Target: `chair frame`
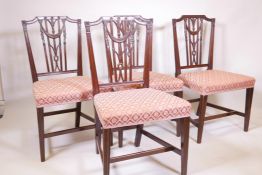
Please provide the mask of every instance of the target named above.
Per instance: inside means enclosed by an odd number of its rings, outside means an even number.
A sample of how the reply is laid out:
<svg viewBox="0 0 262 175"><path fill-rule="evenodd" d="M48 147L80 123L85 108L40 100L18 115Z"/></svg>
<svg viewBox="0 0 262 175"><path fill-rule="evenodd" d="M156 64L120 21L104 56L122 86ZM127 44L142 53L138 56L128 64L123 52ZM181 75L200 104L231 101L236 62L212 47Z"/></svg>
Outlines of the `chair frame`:
<svg viewBox="0 0 262 175"><path fill-rule="evenodd" d="M204 15L184 15L177 19L172 20L173 27L174 49L176 68L176 76L180 75L182 69L187 69L205 67L209 70L213 70L213 58L214 46L215 24L215 18L208 18ZM204 20L211 23L210 41L209 50L208 63L204 65L201 61L201 55L197 64L193 64L192 57L191 53L187 55L187 61L188 61L186 66L180 66L180 59L178 43L177 29L176 24L184 20L184 24L188 20L193 20L191 19L200 20ZM211 103L207 102L208 98L208 95L200 95L200 98L192 99L188 101L192 103L196 102L200 102L196 113L199 117L198 119L194 119L190 118L191 123L197 127L198 129L197 139L197 143L201 143L202 139L203 132L204 122L207 121L224 117L234 115L238 115L244 117L244 131L247 132L249 127L251 108L252 104L253 92L254 88L246 88L245 113L228 108ZM225 113L209 116L205 116L206 112L206 107L208 106L220 110L225 111ZM188 53L188 45L186 48Z"/></svg>
<svg viewBox="0 0 262 175"><path fill-rule="evenodd" d="M123 135L124 130L136 129L138 127L134 126L132 127L128 127L120 129L115 130L117 129L111 130L114 132L118 132L118 143L119 147L123 147ZM108 72L110 77L112 77L115 71L112 65L109 61L107 61ZM176 129L178 130L176 132L178 137L180 136L179 121L179 120L174 119L175 122L176 120L177 125ZM182 98L183 98L183 91L177 91L173 93L175 94L174 95L179 97ZM111 59L111 55L108 53L111 51L107 50L107 55L106 53L107 59L108 60L110 60ZM149 71L152 71L152 61L150 61L149 66ZM139 66L136 61L134 67L140 68L139 67ZM140 141L136 141L135 144L136 145L138 146L139 145L138 142ZM133 16L135 15L124 15L127 17ZM152 47L151 45L149 53L150 52L152 52ZM153 23L153 19L148 19L146 20L151 20L152 24ZM110 82L112 83L112 78L109 78Z"/></svg>
<svg viewBox="0 0 262 175"><path fill-rule="evenodd" d="M102 124L99 120L97 112L95 110L96 128L96 144L98 153L100 154L103 165L103 171L104 175L109 175L110 169L110 163L113 163L127 160L160 153L171 151L175 152L181 156L181 174L186 175L187 173L188 152L189 130L189 117L183 118L180 119L181 123L181 150L172 145L155 136L143 129L143 125L130 126L126 127L113 128L113 129L102 128ZM88 50L89 55L91 74L92 74L93 94L94 96L99 93L101 88L106 87L112 87L120 85L136 85L140 87L149 88L149 76L150 66L152 58L152 20L145 19L140 16L130 16L133 17L135 22L140 24L146 26L146 41L144 61L144 76L143 81L136 81L132 80L121 82L114 82L99 84L97 73L92 41L91 34L91 27L97 25L102 24L106 17L100 17L97 21L91 22L85 22L86 33ZM163 147L158 148L150 150L144 151L113 157L110 156L110 148L112 144L112 132L116 130L117 131L128 128L132 128L137 127L135 145L140 147L141 136L144 135L162 145ZM113 18L118 17L122 18L126 16L114 16ZM103 146L102 144L102 140L101 134L103 134Z"/></svg>
<svg viewBox="0 0 262 175"><path fill-rule="evenodd" d="M45 76L65 74L75 74L78 76L82 76L82 54L81 31L81 19L72 19L66 16L40 16L30 20L23 20L22 23L25 39L28 55L30 66L33 83L38 81L40 77ZM95 128L95 124L84 126L80 126L80 116L88 120L93 123L96 121L93 118L81 112L81 102L77 102L76 107L72 108L54 111L48 112L44 112L44 107L36 108L37 112L38 126L39 136L40 154L41 162L45 162L45 138L48 138L69 133L86 130L93 129ZM73 70L68 70L67 68L66 49L66 45L63 49L61 44L63 40L66 42L66 29L58 25L58 33L48 33L48 28L46 31L42 23L46 24L50 23L54 31L56 29L51 24L55 24L57 21L65 26L65 22L73 23L77 25L77 69ZM38 73L36 69L34 58L31 46L30 41L28 30L28 26L39 22L40 26L42 43L45 50L45 59L47 68L47 72L42 73ZM75 111L75 127L54 132L45 133L44 124L44 118L49 116L66 113L70 113ZM55 53L63 51L64 57L64 64L62 64L63 56L59 55L60 63L56 62L53 57L54 55L49 57L49 54L52 55L49 50L53 42L54 46L59 44L54 40L58 38L61 42L59 47L54 47ZM47 38L47 43L43 38L45 35ZM61 39L63 34L63 38Z"/></svg>

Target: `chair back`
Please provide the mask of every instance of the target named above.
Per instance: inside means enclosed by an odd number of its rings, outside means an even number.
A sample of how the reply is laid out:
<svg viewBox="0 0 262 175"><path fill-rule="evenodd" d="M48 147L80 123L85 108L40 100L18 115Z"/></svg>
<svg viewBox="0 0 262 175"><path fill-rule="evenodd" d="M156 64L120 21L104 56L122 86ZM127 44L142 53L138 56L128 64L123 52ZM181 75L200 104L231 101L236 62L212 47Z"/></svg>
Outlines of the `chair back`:
<svg viewBox="0 0 262 175"><path fill-rule="evenodd" d="M149 87L149 72L151 68L152 62L152 27L153 19L146 19L140 16L132 15L130 16L124 16L102 17L96 21L92 22L85 22L86 33L89 57L91 74L92 74L92 79L94 95L98 93L100 88L111 86L112 87L121 85L130 85L138 87ZM105 50L105 56L104 60L101 58L95 58L94 48L93 33L94 28L98 28L97 27L101 29L104 42ZM107 82L101 83L99 81L96 62L100 64L106 61L107 67ZM143 80L133 80L133 74L138 71L143 72Z"/></svg>
<svg viewBox="0 0 262 175"><path fill-rule="evenodd" d="M172 19L173 27L174 49L175 54L176 72L176 76L180 74L182 69L189 69L196 68L207 67L208 70L213 68L214 32L215 28L215 18L208 18L204 15L184 15L177 19Z"/></svg>
<svg viewBox="0 0 262 175"><path fill-rule="evenodd" d="M29 60L33 82L38 81L38 78L42 76L48 76L52 75L74 73L78 75L82 75L82 55L81 32L81 19L72 19L66 16L38 16L31 20L23 20L22 23L26 44ZM76 51L73 53L69 52L72 50ZM74 47L73 44L73 39L75 42Z"/></svg>

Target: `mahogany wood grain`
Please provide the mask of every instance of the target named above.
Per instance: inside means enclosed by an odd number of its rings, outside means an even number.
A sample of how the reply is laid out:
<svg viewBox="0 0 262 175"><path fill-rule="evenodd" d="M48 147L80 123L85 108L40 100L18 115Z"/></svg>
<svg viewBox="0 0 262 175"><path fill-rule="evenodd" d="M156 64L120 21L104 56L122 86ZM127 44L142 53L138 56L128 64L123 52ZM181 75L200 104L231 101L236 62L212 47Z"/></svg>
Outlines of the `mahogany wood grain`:
<svg viewBox="0 0 262 175"><path fill-rule="evenodd" d="M204 15L184 15L179 18L172 20L173 27L174 50L176 69L176 76L180 75L184 69L200 68L213 69L214 40L215 32L215 18L209 18ZM207 102L208 96L201 95L200 98L188 100L192 103L199 101L199 105L196 114L200 117L197 119L190 119L193 125L199 128L198 129L197 143L201 143L202 139L203 129L205 121L216 119L228 116L235 115L244 116L244 131L248 131L252 101L253 93L253 88L246 89L246 93L245 112L241 112L228 108ZM182 44L178 40L178 24L182 24L184 32L184 39L185 43L186 56L182 58L179 48L179 44ZM227 112L210 116L206 116L206 106L218 109ZM206 37L209 38L209 43L204 43L204 22L210 25L210 34ZM207 63L203 63L203 53L204 45L208 45L208 58ZM181 65L182 59L186 61L186 65Z"/></svg>
<svg viewBox="0 0 262 175"><path fill-rule="evenodd" d="M23 20L22 23L28 56L31 72L33 82L39 81L40 77L46 76L45 77L49 76L49 78L54 75L74 74L74 76L82 76L83 73L82 68L82 54L81 23L81 19L72 19L66 16L38 16L31 20ZM45 112L43 107L41 108L37 108L38 127L39 135L40 152L41 162L45 161L45 149L44 138L56 136L69 133L95 128L93 124L86 126L80 126L80 117L82 116L92 122L95 120L88 116L81 113L81 102L77 102L75 108L66 109L55 111ZM75 128L67 129L55 132L45 134L44 127L44 117L49 116L66 113L70 113L71 112L75 112ZM34 27L32 26L39 27L40 35L39 39L42 44L42 47L44 55L44 64L39 66L46 69L46 71L39 72L41 71L36 69L36 60L39 56L38 54L34 55L33 50L34 45L33 45L30 37L30 33L34 31L29 30L29 27ZM69 27L65 27L69 25L75 25L76 29L75 33L77 37L76 42L77 54L75 60L76 64L76 68L69 69L68 53L67 49L69 33L68 34Z"/></svg>
<svg viewBox="0 0 262 175"><path fill-rule="evenodd" d="M112 17L102 17L93 22L85 22L87 42L90 66L92 78L93 92L94 95L100 93L101 88L110 87L116 87L126 85L137 85L137 88L149 88L149 72L152 66L152 19L146 19L139 16L114 16ZM181 175L187 175L187 169L188 145L189 133L189 117L178 119L182 120L181 125L184 127L181 130L181 149L177 148L153 135L143 129L143 125L124 127L109 129L103 129L100 121L99 120L97 112L95 112L96 120L96 141L97 151L101 156L103 167L103 175L110 175L110 163L118 162L165 152L172 151L181 155ZM112 131L120 131L120 140L122 137L121 132L124 128L129 129L136 127L137 129L135 146L140 146L141 136L144 135L155 141L164 147L159 148L113 157L110 156L110 151L112 135ZM92 28L98 25L102 25L105 38L106 56L102 61L107 63L108 67L108 83L100 83L98 76L96 61L94 50L94 46L92 38ZM142 26L145 28L146 34L143 62L139 62L138 55L133 51L141 51L142 46L138 48L142 41L134 38L140 34ZM134 81L132 77L133 70L140 69L141 67L144 73L142 81ZM103 138L103 144L100 143Z"/></svg>

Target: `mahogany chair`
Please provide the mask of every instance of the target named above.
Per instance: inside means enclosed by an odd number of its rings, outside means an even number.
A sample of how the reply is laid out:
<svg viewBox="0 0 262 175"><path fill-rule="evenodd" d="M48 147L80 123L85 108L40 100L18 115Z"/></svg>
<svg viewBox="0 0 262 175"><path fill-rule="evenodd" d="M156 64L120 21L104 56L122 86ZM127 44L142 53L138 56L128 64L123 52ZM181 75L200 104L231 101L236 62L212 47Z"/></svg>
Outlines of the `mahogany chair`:
<svg viewBox="0 0 262 175"><path fill-rule="evenodd" d="M69 133L91 129L95 128L95 124L87 126L80 126L80 117L83 117L94 123L94 119L81 112L81 102L92 98L92 88L91 79L85 76L82 76L82 55L81 32L81 19L74 19L64 16L44 16L35 18L27 21L23 20L22 22L26 44L33 82L33 94L35 99L38 121L39 139L41 162L45 161L45 138L47 138ZM45 133L44 122L44 117L65 113L70 113L75 112L75 126L74 128L62 130L54 132ZM46 112L44 108L52 106L71 104L76 104L76 107L56 111ZM71 42L72 38L70 38L69 33L75 36L75 46L72 46ZM71 48L75 48L76 52L73 56L69 54ZM34 43L40 43L41 47L39 48ZM76 64L74 68L70 67L73 63ZM37 38L33 36L40 34ZM37 40L39 42L33 42L33 40Z"/></svg>
<svg viewBox="0 0 262 175"><path fill-rule="evenodd" d="M203 131L204 122L215 119L232 115L238 115L244 117L244 131L248 131L252 101L255 78L244 75L213 69L213 56L214 44L215 22L215 18L208 18L204 15L184 15L178 19L173 19L173 27L174 45L176 69L176 76L184 81L185 86L201 95L200 98L190 100L190 102L200 102L197 111L198 119L191 119L191 121L198 129L197 143L201 143ZM245 113L207 102L208 96L214 94L237 90L246 89ZM209 116L205 116L207 106L220 110L225 111L225 113ZM182 73L180 72L185 69L188 70L196 68L201 69L205 68L207 70L201 70ZM184 49L181 49L181 41L184 41ZM178 29L182 30L182 35L179 35ZM207 60L208 61L204 62L204 57L206 56ZM182 57L182 50L186 51Z"/></svg>
<svg viewBox="0 0 262 175"><path fill-rule="evenodd" d="M152 61L150 64L150 74L149 87L154 89L159 90L166 92L172 92L177 96L182 98L183 94L182 92L183 84L184 86L183 81L173 76L155 72L152 72ZM118 141L119 147L123 147L123 129L117 130L118 134ZM111 77L116 73L116 71L108 61L107 63L107 67L110 78ZM135 80L142 80L143 78L143 72L133 72L132 77ZM135 55L132 63L134 67L139 67L139 55ZM129 89L135 87L129 86L119 86L121 87L117 87L113 88L113 91L124 90ZM136 31L136 42L139 43L139 38L141 34L139 30L139 28L137 33ZM176 120L177 124L177 136L180 136L179 127L179 120ZM105 55L108 57L106 58L110 60L111 55L107 54ZM138 53L140 48L136 47L137 51L136 52ZM132 127L128 127L125 129L133 129ZM113 49L117 49L120 53L119 47L118 49L117 47ZM111 82L114 80L110 79L108 80ZM116 38L121 36L116 35ZM151 18L152 22L154 21ZM117 28L116 31L118 30ZM117 58L112 58L115 59Z"/></svg>
<svg viewBox="0 0 262 175"><path fill-rule="evenodd" d="M175 95L182 98L183 94L182 89L184 84L183 81L173 76L160 73L152 71L152 60L150 63L150 72L149 87L154 89L159 90L170 93L171 91ZM108 72L110 77L117 73L117 70L115 70L111 63L112 62L107 61L107 64L109 72ZM135 80L143 80L143 72L133 72L132 77ZM119 147L123 147L123 130L119 130L118 133L118 139ZM137 54L138 55L134 55L134 60L133 58L132 65L135 67L139 67L139 55ZM139 27L137 33L136 31L136 36L133 37L137 40L134 41L138 43L140 42L141 33ZM121 90L129 89L135 87L125 86L127 87L120 86L122 87L114 88L114 91ZM177 124L177 136L180 136L179 127L179 120L176 120ZM124 51L119 50L123 48L115 47L117 48L112 48L118 50L118 52L122 52ZM106 54L108 60L109 58L109 61L111 56L110 54ZM139 53L139 47L136 47L136 53ZM122 37L120 35L116 35L116 38ZM112 83L113 79L112 78L108 80ZM125 129L132 129L132 127L129 127ZM115 29L117 33L118 31L120 29ZM113 59L116 59L113 55ZM113 63L117 62L114 60ZM152 22L153 24L153 21L151 18ZM110 31L111 33L114 31Z"/></svg>
<svg viewBox="0 0 262 175"><path fill-rule="evenodd" d="M189 117L191 110L191 105L187 101L164 92L149 88L150 65L152 60L152 20L142 18L141 16L115 16L113 17L102 17L96 21L92 22L85 22L88 49L92 79L94 103L96 113L95 117L96 121L96 141L97 147L102 159L104 175L109 175L110 167L110 163L112 163L168 151L172 151L181 155L181 175L187 174L188 145L189 133ZM144 135L159 143L162 147L150 150L114 157L110 157L110 151L112 135L112 131L134 126L137 128L135 145L140 146L141 136ZM163 140L144 130L143 125L148 122L164 120L170 120L172 119L180 119L182 127L181 134L181 149L177 148ZM102 26L103 30L107 57L104 60L95 58L94 47L94 40L90 37L94 37L94 28L99 25ZM100 84L96 62L102 63L107 61L112 68L108 70L108 81ZM128 90L100 93L100 89L105 88L118 88L120 87L133 86ZM141 48L139 52L143 52L138 65L133 64L136 57L137 47ZM136 33L141 31L142 28L144 32L144 40L136 41ZM137 80L133 78L134 72L143 72L143 80ZM114 69L115 73L109 72Z"/></svg>

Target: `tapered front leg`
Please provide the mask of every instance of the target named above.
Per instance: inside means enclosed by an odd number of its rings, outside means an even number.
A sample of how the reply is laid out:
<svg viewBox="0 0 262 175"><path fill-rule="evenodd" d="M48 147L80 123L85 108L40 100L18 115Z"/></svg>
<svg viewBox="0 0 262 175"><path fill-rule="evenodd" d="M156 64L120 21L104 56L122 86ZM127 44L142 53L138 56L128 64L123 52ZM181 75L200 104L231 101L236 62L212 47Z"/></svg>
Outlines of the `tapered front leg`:
<svg viewBox="0 0 262 175"><path fill-rule="evenodd" d="M119 147L123 147L123 129L119 129L118 132L118 141Z"/></svg>
<svg viewBox="0 0 262 175"><path fill-rule="evenodd" d="M76 109L75 120L75 127L79 127L80 125L81 110L81 102L77 102L76 105L77 111Z"/></svg>
<svg viewBox="0 0 262 175"><path fill-rule="evenodd" d="M44 109L42 108L37 108L37 112L38 126L39 138L40 154L41 162L44 162L45 160L45 147L44 132L44 117L43 112L44 114Z"/></svg>
<svg viewBox="0 0 262 175"><path fill-rule="evenodd" d="M136 147L139 147L141 142L142 134L143 126L145 125L137 125L136 133L135 144Z"/></svg>
<svg viewBox="0 0 262 175"><path fill-rule="evenodd" d="M103 134L103 175L109 175L110 173L110 152L111 138L112 134L111 133L111 129L104 129Z"/></svg>
<svg viewBox="0 0 262 175"><path fill-rule="evenodd" d="M181 135L181 125L180 120L176 120L176 133L177 137L180 137Z"/></svg>
<svg viewBox="0 0 262 175"><path fill-rule="evenodd" d="M101 132L102 132L101 128L102 126L99 120L96 110L95 111L95 139L97 140L96 145L96 153L99 154L99 149L98 149L101 144Z"/></svg>
<svg viewBox="0 0 262 175"><path fill-rule="evenodd" d="M181 123L180 125L180 120L175 120L176 122L176 134L179 138L181 135L181 125L180 127ZM183 91L176 91L178 92L174 92L174 95L180 98L183 98Z"/></svg>
<svg viewBox="0 0 262 175"><path fill-rule="evenodd" d="M189 138L189 128L190 122L189 117L185 118L180 119L181 129L181 175L187 175L188 156L188 152Z"/></svg>
<svg viewBox="0 0 262 175"><path fill-rule="evenodd" d="M253 94L254 88L250 88L246 89L246 95L245 108L245 112L244 127L244 131L247 132L249 128L250 118L251 108L252 104Z"/></svg>
<svg viewBox="0 0 262 175"><path fill-rule="evenodd" d="M208 96L204 96L202 95L200 96L199 109L200 107L199 115L198 124L198 128L197 143L201 143L202 141L203 130L205 117L207 102L207 100Z"/></svg>

